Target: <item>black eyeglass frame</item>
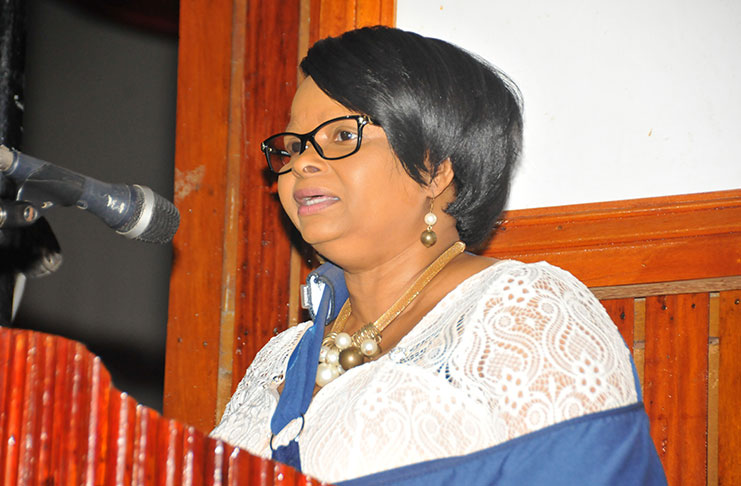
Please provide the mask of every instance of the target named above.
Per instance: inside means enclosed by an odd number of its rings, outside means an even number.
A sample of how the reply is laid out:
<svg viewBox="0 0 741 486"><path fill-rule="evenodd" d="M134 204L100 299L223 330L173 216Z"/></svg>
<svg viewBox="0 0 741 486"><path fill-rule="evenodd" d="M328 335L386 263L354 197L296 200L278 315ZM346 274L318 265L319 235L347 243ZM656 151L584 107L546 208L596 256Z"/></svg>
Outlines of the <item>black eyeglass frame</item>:
<svg viewBox="0 0 741 486"><path fill-rule="evenodd" d="M276 170L271 162L271 153L280 152L279 155L287 157L292 157L287 151L278 151L270 146L269 142L277 138L284 137L289 135L294 136L300 141L301 145L298 155L302 154L308 146L308 142L311 142L317 153L320 157L326 160L337 160L348 157L358 152L360 148L362 140L362 133L365 126L373 123L369 116L363 115L347 115L328 120L322 123L311 131L304 134L300 134L293 132L283 132L270 136L261 143L261 149L266 158L269 169L275 174L280 175L290 172L292 169ZM336 157L331 157L325 156L320 144L316 141L314 137L322 128L331 123L347 119L355 119L358 125L357 142L355 147L350 153Z"/></svg>

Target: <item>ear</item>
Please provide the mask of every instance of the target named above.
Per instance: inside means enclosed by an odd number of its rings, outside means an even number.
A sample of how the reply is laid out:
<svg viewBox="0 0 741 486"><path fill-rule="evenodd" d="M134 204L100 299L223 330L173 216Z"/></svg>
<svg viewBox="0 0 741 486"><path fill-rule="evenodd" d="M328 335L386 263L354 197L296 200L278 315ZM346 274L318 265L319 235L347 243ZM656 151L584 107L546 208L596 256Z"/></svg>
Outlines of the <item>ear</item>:
<svg viewBox="0 0 741 486"><path fill-rule="evenodd" d="M428 186L430 193L430 197L436 198L450 187L452 187L454 176L454 172L451 161L448 157L439 165L435 177L430 182Z"/></svg>

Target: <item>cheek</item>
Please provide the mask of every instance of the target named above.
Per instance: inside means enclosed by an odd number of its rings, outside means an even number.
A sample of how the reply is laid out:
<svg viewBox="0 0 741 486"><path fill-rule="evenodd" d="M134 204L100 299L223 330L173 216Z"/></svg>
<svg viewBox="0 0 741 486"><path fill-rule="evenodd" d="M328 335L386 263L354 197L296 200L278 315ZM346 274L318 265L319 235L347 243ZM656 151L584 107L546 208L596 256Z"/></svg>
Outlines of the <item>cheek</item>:
<svg viewBox="0 0 741 486"><path fill-rule="evenodd" d="M361 178L353 181L356 192L353 201L361 207L353 208L357 211L362 211L366 218L373 220L382 225L397 225L412 226L417 219L421 221L422 217L417 215L419 209L425 205L426 198L424 190L404 172L402 168L397 166L395 160L391 159L386 164L380 165L371 171L365 172Z"/></svg>

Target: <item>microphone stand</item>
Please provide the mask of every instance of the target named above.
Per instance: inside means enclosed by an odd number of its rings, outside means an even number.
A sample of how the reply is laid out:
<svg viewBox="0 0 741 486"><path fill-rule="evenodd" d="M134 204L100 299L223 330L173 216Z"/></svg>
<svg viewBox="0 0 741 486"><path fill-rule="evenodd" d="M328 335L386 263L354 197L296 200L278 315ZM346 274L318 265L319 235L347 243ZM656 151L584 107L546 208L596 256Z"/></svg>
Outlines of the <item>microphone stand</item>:
<svg viewBox="0 0 741 486"><path fill-rule="evenodd" d="M39 218L38 210L31 205L15 201L17 188L11 180L0 174L0 326L7 326L11 323L15 287L18 275L23 274L31 277L44 275L53 272L61 263L61 255L58 244L49 225L44 218ZM0 144L15 148L20 148L22 132L24 71L25 67L25 39L26 33L25 0L1 0L0 6Z"/></svg>

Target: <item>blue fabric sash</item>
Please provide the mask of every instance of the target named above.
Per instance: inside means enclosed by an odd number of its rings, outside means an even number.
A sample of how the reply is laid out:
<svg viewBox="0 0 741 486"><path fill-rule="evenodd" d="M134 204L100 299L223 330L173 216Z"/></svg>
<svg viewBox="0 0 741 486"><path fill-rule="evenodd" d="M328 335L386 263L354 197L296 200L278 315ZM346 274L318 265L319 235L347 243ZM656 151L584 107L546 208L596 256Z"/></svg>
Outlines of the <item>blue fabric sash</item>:
<svg viewBox="0 0 741 486"><path fill-rule="evenodd" d="M273 459L301 470L300 457L297 436L286 445L273 448L272 439L292 420L303 417L312 399L318 362L318 358L325 327L333 320L348 297L342 270L333 264L325 263L307 277L307 285L323 289L318 305L314 304L310 309L314 323L305 333L289 359L284 384L284 388L271 421L271 446Z"/></svg>
<svg viewBox="0 0 741 486"><path fill-rule="evenodd" d="M462 456L439 459L409 465L338 483L337 486L366 486L394 484L399 486L486 485L513 486L532 485L565 486L600 486L625 485L664 486L668 484L649 432L648 420L642 402L620 408L596 413L559 423L486 449Z"/></svg>

